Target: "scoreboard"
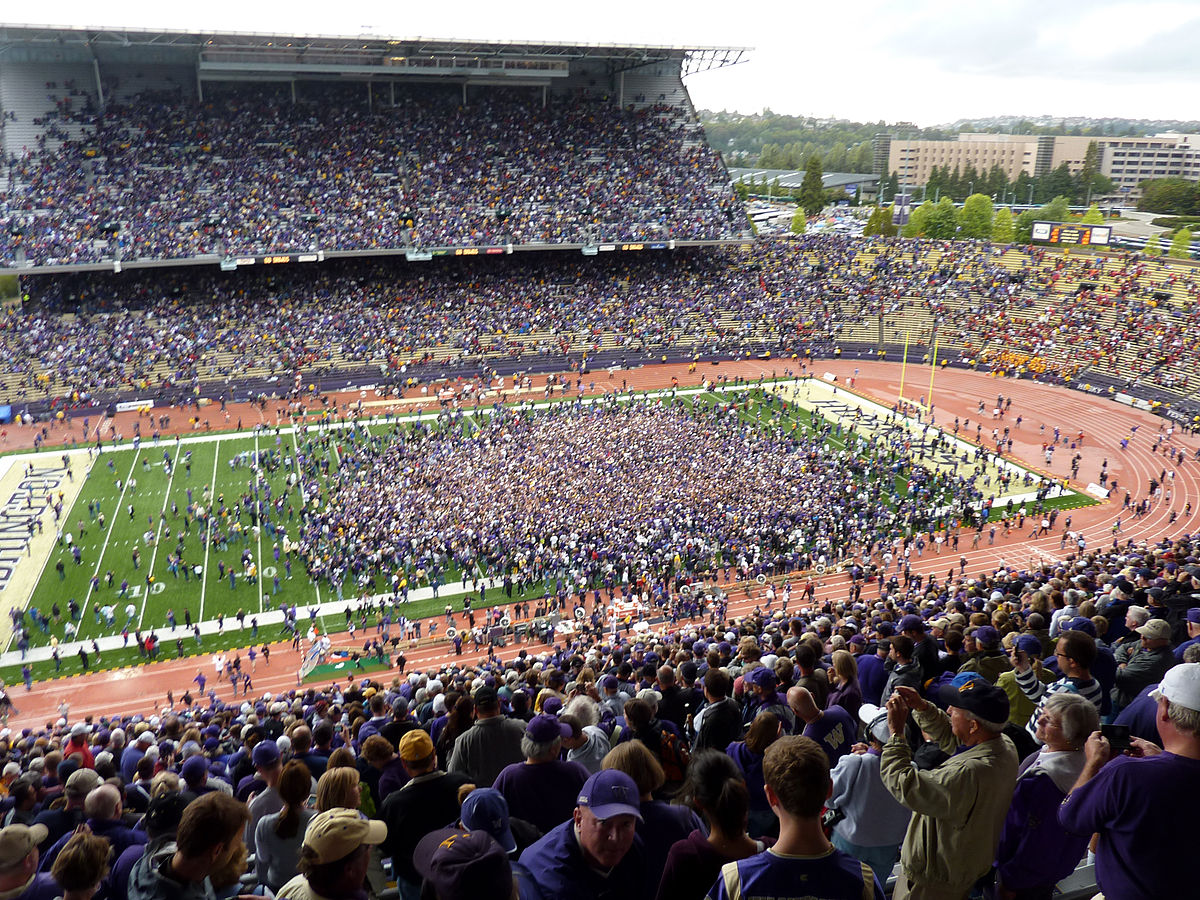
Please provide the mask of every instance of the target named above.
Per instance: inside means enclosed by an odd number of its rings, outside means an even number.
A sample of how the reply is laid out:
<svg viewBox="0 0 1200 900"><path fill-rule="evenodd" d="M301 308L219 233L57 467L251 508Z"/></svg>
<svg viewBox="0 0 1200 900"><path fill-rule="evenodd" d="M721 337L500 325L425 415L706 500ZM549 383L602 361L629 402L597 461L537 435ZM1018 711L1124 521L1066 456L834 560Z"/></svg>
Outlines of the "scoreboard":
<svg viewBox="0 0 1200 900"><path fill-rule="evenodd" d="M1034 241L1042 241L1053 244L1080 245L1095 245L1106 246L1110 244L1112 230L1111 226L1042 222L1033 222L1032 237Z"/></svg>

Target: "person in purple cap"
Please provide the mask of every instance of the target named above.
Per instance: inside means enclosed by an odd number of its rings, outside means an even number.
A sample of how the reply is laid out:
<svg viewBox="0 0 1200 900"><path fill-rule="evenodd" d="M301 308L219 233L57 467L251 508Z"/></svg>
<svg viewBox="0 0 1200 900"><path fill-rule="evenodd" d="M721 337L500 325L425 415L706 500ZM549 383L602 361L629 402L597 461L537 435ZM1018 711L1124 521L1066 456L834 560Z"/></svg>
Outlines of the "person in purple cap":
<svg viewBox="0 0 1200 900"><path fill-rule="evenodd" d="M976 628L972 634L978 649L959 668L959 672L978 672L991 684L996 684L1002 673L1011 670L1012 664L1001 646L1001 637L997 629L990 625L984 625Z"/></svg>
<svg viewBox="0 0 1200 900"><path fill-rule="evenodd" d="M1200 607L1194 607L1187 610L1186 617L1186 630L1188 639L1175 648L1174 653L1177 662L1184 662L1184 654L1188 647L1200 644Z"/></svg>
<svg viewBox="0 0 1200 900"><path fill-rule="evenodd" d="M431 896L437 900L509 900L516 894L520 896L519 886L515 884L512 864L502 847L488 832L481 830L444 829L425 836L418 844L414 853L414 864L423 881L422 896Z"/></svg>
<svg viewBox="0 0 1200 900"><path fill-rule="evenodd" d="M639 793L635 782L623 772L610 768L590 776L578 793L572 818L553 829L521 854L520 863L536 875L543 897L576 900L598 900L611 897L632 900L649 900L653 895L657 873L647 873L642 844L635 831L641 818Z"/></svg>
<svg viewBox="0 0 1200 900"><path fill-rule="evenodd" d="M570 725L562 723L553 715L540 714L528 722L521 745L525 760L508 766L502 770L492 786L505 797L511 815L527 820L545 834L570 817L579 790L588 777L588 771L580 763L560 760L563 738L573 736Z"/></svg>

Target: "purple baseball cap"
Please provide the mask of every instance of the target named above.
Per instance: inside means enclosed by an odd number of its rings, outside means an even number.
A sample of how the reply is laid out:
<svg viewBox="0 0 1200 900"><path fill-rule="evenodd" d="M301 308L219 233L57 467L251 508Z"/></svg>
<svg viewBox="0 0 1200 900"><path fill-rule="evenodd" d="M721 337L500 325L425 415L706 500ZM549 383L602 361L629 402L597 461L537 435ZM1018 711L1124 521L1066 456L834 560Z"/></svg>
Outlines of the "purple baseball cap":
<svg viewBox="0 0 1200 900"><path fill-rule="evenodd" d="M533 741L543 744L547 744L559 738L571 736L573 732L570 726L560 722L555 716L543 713L532 718L526 727L526 735Z"/></svg>
<svg viewBox="0 0 1200 900"><path fill-rule="evenodd" d="M581 789L577 797L577 805L588 809L599 819L609 819L619 815L632 815L641 821L640 796L637 786L631 777L625 773L615 769L607 769L591 775Z"/></svg>

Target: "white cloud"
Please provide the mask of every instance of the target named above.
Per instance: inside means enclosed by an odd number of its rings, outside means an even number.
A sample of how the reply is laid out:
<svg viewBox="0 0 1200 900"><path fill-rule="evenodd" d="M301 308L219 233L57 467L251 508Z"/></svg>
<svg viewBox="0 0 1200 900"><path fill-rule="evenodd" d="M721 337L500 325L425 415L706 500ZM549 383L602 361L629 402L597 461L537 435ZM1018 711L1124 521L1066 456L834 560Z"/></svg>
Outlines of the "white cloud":
<svg viewBox="0 0 1200 900"><path fill-rule="evenodd" d="M755 112L765 107L784 113L935 124L960 118L1007 114L1031 114L1186 118L1198 116L1190 102L1200 77L1200 4L1175 0L1091 0L1083 6L1031 0L965 3L960 0L865 0L850 4L799 3L794 0L767 0L743 5L702 0L685 5L621 1L599 6L540 0L512 3L477 0L443 4L387 4L349 0L336 4L309 0L284 6L215 0L199 5L128 0L99 7L93 2L63 0L51 7L22 9L24 20L187 29L378 35L755 47L747 64L692 76L688 85L697 106Z"/></svg>

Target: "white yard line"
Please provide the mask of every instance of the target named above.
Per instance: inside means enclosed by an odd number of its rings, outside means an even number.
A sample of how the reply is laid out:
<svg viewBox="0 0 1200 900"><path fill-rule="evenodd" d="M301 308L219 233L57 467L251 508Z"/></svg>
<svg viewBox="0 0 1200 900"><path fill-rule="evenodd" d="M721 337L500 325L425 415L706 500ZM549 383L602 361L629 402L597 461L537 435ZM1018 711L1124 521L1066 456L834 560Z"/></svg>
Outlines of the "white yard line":
<svg viewBox="0 0 1200 900"><path fill-rule="evenodd" d="M260 494L262 478L259 456L259 430L255 429L254 436L255 446L254 465L252 469L253 481L252 495L255 506L255 514L252 520L256 520L257 536L257 553L255 559L255 563L257 575L256 579L258 591L258 606L260 615L264 610L263 603L263 571L264 565L262 553L262 542L261 538L262 524Z"/></svg>
<svg viewBox="0 0 1200 900"><path fill-rule="evenodd" d="M170 497L170 493L181 450L181 444L177 443L176 450L166 488L163 495L163 504L160 511L160 517L155 530L155 540L149 567L148 574L153 576L155 572L155 564L159 547L161 543L163 526L165 519L165 513ZM152 591L153 584L148 584L138 618L138 631L142 628L147 604ZM170 530L168 526L167 534L169 540Z"/></svg>
<svg viewBox="0 0 1200 900"><path fill-rule="evenodd" d="M214 459L212 479L210 488L205 521L203 525L203 534L205 545L204 563L201 575L201 590L199 610L195 623L203 620L204 604L206 592L207 581L209 574L209 558L211 547L210 535L212 518L212 504L219 458L219 451L220 439L218 439L214 448Z"/></svg>
<svg viewBox="0 0 1200 900"><path fill-rule="evenodd" d="M93 573L93 577L98 576L108 547L117 517L121 512L127 492L130 478L134 475L138 455L134 453L129 472L122 484L121 495L111 516L108 531L102 544ZM89 581L88 590L81 608L81 619L78 627L81 632L89 610L90 599L93 593L92 582ZM77 635L78 639L82 640L81 636Z"/></svg>
<svg viewBox="0 0 1200 900"><path fill-rule="evenodd" d="M299 488L302 500L301 520L307 505L307 500L303 486L303 475L299 466L299 450L297 434L298 426L292 426L291 431L293 440L294 452L293 462L298 480L297 487ZM315 579L310 579L316 595L316 603L318 607L321 605L321 594L318 581Z"/></svg>

